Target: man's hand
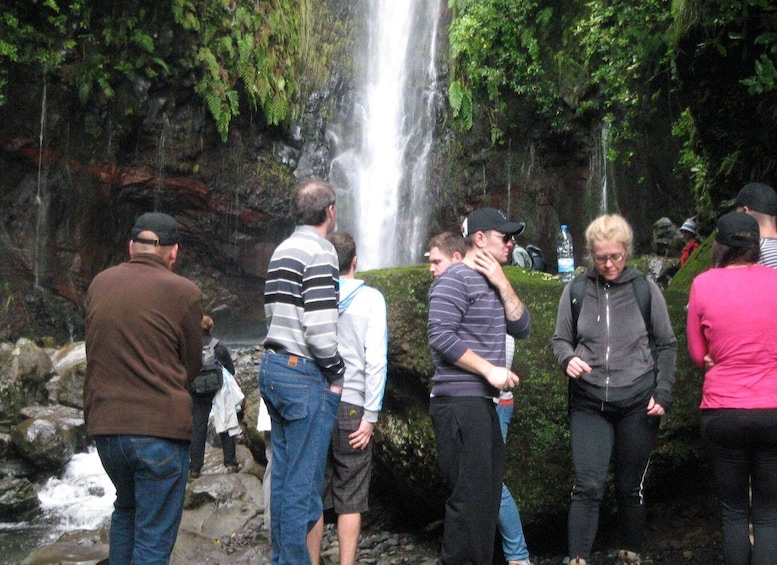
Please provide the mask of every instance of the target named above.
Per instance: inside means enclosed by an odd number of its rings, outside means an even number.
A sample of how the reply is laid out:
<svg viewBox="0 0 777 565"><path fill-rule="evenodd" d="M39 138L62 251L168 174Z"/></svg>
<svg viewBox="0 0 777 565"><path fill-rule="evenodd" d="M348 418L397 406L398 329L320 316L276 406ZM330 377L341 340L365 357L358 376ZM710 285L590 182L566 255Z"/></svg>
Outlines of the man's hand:
<svg viewBox="0 0 777 565"><path fill-rule="evenodd" d="M506 368L491 365L492 367L485 376L487 381L496 388L500 390L508 390L518 385L520 381L519 377L514 373Z"/></svg>
<svg viewBox="0 0 777 565"><path fill-rule="evenodd" d="M476 253L474 258L475 270L484 275L492 285L499 289L505 284L509 284L503 271L502 266L489 250L485 249L479 249Z"/></svg>
<svg viewBox="0 0 777 565"><path fill-rule="evenodd" d="M361 419L359 427L357 430L349 435L349 443L352 448L364 450L369 444L374 433L374 424Z"/></svg>
<svg viewBox="0 0 777 565"><path fill-rule="evenodd" d="M341 395L343 387L341 386L330 385L330 391L335 394Z"/></svg>
<svg viewBox="0 0 777 565"><path fill-rule="evenodd" d="M704 367L705 371L709 371L711 368L715 366L715 362L709 354L708 354L703 357Z"/></svg>
<svg viewBox="0 0 777 565"><path fill-rule="evenodd" d="M517 296L512 286L505 275L501 264L495 256L487 249L481 249L476 252L474 259L475 270L484 275L492 286L497 289L505 309L506 319L514 321L520 318L524 310L524 305Z"/></svg>
<svg viewBox="0 0 777 565"><path fill-rule="evenodd" d="M567 366L566 371L567 376L571 378L579 378L582 374L587 373L591 373L592 369L588 364L579 357L575 356L576 357L571 358Z"/></svg>

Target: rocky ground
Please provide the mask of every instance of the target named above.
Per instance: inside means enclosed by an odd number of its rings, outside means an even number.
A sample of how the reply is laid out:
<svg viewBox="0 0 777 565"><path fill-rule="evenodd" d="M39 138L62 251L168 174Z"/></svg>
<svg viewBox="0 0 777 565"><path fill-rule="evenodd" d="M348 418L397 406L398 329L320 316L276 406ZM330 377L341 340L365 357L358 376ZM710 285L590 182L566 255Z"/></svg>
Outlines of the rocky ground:
<svg viewBox="0 0 777 565"><path fill-rule="evenodd" d="M645 565L669 565L688 564L710 565L722 563L719 519L714 501L709 495L653 504L650 508L647 545L643 561ZM402 532L386 524L380 509L366 516L362 538L360 542L357 563L369 565L395 565L399 564L436 565L439 545L439 529L428 532ZM543 536L542 532L527 532L530 549L538 548L530 555L534 565L560 565L564 558L564 549L555 536ZM261 555L269 561L270 548L267 533L260 527L248 529L229 539L221 541L225 557L240 554L245 547L261 548ZM591 559L591 565L602 565L614 563L614 546L610 547L611 532L605 528L597 539L597 549ZM324 565L337 564L338 549L334 524L326 524L322 561ZM495 559L494 563L504 563Z"/></svg>

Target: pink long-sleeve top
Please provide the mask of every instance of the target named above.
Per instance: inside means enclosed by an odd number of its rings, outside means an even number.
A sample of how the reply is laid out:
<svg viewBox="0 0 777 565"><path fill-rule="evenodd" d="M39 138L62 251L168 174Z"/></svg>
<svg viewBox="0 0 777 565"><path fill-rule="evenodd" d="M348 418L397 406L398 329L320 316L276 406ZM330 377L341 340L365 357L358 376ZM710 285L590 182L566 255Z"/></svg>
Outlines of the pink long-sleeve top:
<svg viewBox="0 0 777 565"><path fill-rule="evenodd" d="M690 356L696 365L703 367L705 355L709 354L715 364L705 375L701 405L701 409L733 408L746 409L777 408L777 270L760 265L750 265L745 267L715 268L697 276L691 287L687 321L687 338Z"/></svg>

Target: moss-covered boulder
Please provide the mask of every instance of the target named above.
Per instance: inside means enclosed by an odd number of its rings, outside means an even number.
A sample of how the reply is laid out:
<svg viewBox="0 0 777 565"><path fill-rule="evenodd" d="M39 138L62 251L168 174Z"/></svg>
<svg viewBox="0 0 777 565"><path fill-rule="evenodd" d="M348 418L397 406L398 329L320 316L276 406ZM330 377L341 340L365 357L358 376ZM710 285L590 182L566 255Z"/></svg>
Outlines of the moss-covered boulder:
<svg viewBox="0 0 777 565"><path fill-rule="evenodd" d="M434 437L428 413L429 381L434 371L426 336L427 297L431 279L424 265L363 273L359 275L384 293L388 305L389 327L389 380L376 445L375 475L372 484L372 490L404 511L404 519L428 522L441 517L445 493L435 463ZM572 480L567 420L567 381L554 361L551 344L558 304L563 287L553 276L507 266L505 273L532 314L532 333L527 339L517 341L513 368L522 379L515 391L515 410L508 440L508 457L505 481L519 501L523 520L528 526L557 521L565 516ZM649 480L649 489L655 497L664 492L692 492L704 486L697 476L701 459L697 430L701 375L690 363L685 342L685 309L688 285L678 285L666 291L667 302L678 339L678 371L673 412L665 417ZM709 260L708 252L704 261L698 253L694 271L702 270ZM680 269L687 280L692 269ZM677 483L689 477L688 483Z"/></svg>

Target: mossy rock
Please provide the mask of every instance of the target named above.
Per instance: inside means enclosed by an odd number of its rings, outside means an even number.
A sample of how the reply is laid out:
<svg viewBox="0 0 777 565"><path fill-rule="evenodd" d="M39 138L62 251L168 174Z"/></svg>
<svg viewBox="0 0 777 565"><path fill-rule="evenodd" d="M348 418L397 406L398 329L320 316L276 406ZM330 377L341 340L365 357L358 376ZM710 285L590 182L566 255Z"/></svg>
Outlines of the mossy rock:
<svg viewBox="0 0 777 565"><path fill-rule="evenodd" d="M434 370L426 335L428 291L432 281L425 265L359 273L360 277L384 293L388 306L389 328L389 372L387 390L376 443L374 491L397 505L404 519L425 522L441 517L445 492L435 464L434 437L428 411L430 380ZM527 339L517 341L513 369L522 379L515 391L515 410L508 440L505 482L518 500L524 522L529 526L560 521L566 513L572 481L567 415L567 380L556 364L550 347L563 285L548 274L506 266L506 275L532 314L532 333ZM684 285L672 284L665 294L678 342L678 370L673 411L664 419L648 482L648 494L657 496L678 491L693 492L706 487L696 476L702 461L698 431L701 374L689 360L685 336L685 309L688 292ZM678 273L692 280L692 268L708 264L701 252ZM687 478L688 484L677 483Z"/></svg>

